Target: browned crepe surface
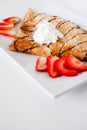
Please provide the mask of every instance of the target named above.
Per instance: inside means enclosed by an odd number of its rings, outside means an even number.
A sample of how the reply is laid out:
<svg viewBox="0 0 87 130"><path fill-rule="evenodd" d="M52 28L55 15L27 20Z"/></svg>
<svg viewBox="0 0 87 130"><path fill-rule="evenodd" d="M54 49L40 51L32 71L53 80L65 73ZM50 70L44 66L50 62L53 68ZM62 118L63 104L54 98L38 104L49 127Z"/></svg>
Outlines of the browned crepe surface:
<svg viewBox="0 0 87 130"><path fill-rule="evenodd" d="M51 16L47 14L43 13L39 13L33 10L34 9L29 9L26 13L24 20L16 36L12 42L9 46L9 49L15 51L23 52L25 53L37 55L41 56L45 56L52 55L50 54L56 55L60 57L67 56L65 55L71 54L81 60L87 60L87 31L82 28L79 26L69 21L63 19L57 16ZM65 36L61 39L59 39L55 42L57 43L44 44L44 43L42 44L34 42L33 35L34 31L37 29L36 26L39 22L40 23L44 21L47 21L52 23L55 24L56 28L57 29Z"/></svg>

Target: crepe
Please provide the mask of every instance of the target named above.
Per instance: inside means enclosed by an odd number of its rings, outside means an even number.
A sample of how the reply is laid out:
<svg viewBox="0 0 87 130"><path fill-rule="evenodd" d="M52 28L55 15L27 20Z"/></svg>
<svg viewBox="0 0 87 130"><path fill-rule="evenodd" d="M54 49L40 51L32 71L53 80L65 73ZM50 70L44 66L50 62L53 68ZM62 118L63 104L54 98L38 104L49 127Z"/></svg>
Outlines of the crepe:
<svg viewBox="0 0 87 130"><path fill-rule="evenodd" d="M67 20L64 20L64 19L57 16L52 16L48 14L44 13L39 13L35 11L32 9L28 9L28 11L27 11L22 24L20 27L18 32L11 44L9 45L9 49L13 51L23 52L25 53L42 56L46 56L46 57L52 54L55 55L60 56L58 57L63 57L67 55L71 54L77 58L81 60L87 60L87 31L81 27L76 24L73 23ZM59 31L63 34L63 38L59 38L56 42L57 43L51 43L47 44L45 43L41 44L34 41L33 36L33 35L37 28L36 26L39 22L40 23L44 21L47 21L53 23Z"/></svg>

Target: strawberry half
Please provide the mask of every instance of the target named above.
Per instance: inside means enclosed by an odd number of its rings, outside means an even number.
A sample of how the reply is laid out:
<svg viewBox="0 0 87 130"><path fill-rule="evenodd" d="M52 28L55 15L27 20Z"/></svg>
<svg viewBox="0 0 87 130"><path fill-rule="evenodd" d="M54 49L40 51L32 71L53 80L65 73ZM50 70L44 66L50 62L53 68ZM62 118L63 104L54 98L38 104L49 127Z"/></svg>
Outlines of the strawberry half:
<svg viewBox="0 0 87 130"><path fill-rule="evenodd" d="M20 18L15 16L11 17L9 17L3 20L5 22L11 24L16 24L20 22Z"/></svg>
<svg viewBox="0 0 87 130"><path fill-rule="evenodd" d="M49 75L54 78L59 76L60 74L58 71L57 72L54 66L55 61L59 58L56 56L51 55L47 57L47 70Z"/></svg>
<svg viewBox="0 0 87 130"><path fill-rule="evenodd" d="M0 30L0 34L8 37L14 38L16 34L14 29L8 31L2 30Z"/></svg>
<svg viewBox="0 0 87 130"><path fill-rule="evenodd" d="M46 71L47 70L46 57L44 57L40 56L40 58L39 56L36 62L36 70L39 71Z"/></svg>
<svg viewBox="0 0 87 130"><path fill-rule="evenodd" d="M13 28L14 26L14 24L10 24L3 22L1 22L0 25L0 30L9 30Z"/></svg>
<svg viewBox="0 0 87 130"><path fill-rule="evenodd" d="M65 60L66 58L66 65L71 69L72 69L76 70L80 72L85 71L87 71L87 65L82 62L73 56L71 55L67 55L69 56L66 56Z"/></svg>
<svg viewBox="0 0 87 130"><path fill-rule="evenodd" d="M66 62L65 58L58 58L60 59L56 60L54 65L57 71L63 75L68 76L75 76L79 73L77 71L72 69L68 69L66 66Z"/></svg>
<svg viewBox="0 0 87 130"><path fill-rule="evenodd" d="M0 22L0 26L7 25L9 24L5 22Z"/></svg>

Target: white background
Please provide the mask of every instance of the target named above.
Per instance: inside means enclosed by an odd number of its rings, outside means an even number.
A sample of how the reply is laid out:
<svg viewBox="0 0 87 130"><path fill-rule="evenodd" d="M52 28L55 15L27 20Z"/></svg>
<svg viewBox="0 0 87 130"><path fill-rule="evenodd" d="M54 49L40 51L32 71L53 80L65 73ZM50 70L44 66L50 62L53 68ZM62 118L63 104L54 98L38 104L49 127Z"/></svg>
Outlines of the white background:
<svg viewBox="0 0 87 130"><path fill-rule="evenodd" d="M0 130L87 130L87 84L83 86L76 88L60 97L56 98L58 99L53 99L48 96L38 87L32 82L29 79L24 73L19 70L17 66L8 59L4 54L0 52ZM4 15L4 16L0 16L2 17L4 18L6 14L7 9L9 11L9 15L12 15L11 10L16 10L16 7L20 7L21 10L20 3L22 3L22 6L26 4L27 6L25 7L28 7L28 5L30 1L28 0L17 0L13 1L9 0L0 0L0 15L1 15L2 10ZM61 0L61 2L57 0L54 0L54 1L63 5L64 6L68 7L74 11L78 12L82 15L87 16L86 12L86 4L87 6L86 0L82 0L78 1L74 0ZM0 42L0 44L4 44L2 43Z"/></svg>

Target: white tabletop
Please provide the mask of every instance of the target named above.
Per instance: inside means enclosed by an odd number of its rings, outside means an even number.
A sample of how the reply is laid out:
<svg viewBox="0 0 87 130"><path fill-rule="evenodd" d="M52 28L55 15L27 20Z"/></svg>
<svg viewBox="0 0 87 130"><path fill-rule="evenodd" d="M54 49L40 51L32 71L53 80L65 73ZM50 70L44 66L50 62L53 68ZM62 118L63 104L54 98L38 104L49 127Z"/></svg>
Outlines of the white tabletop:
<svg viewBox="0 0 87 130"><path fill-rule="evenodd" d="M17 66L12 62L1 52L0 53L0 130L87 130L87 84L83 86L76 88L65 94L55 99L50 98L50 97L43 92L40 88L36 86L36 84L29 79L21 70L19 70ZM61 4L69 7L85 16L85 15L87 11L85 13L86 7L86 0L83 0L76 2L76 0L65 0L67 1L61 0ZM0 16L3 17L5 16L5 12L8 10L10 15L10 7L13 3L14 5L14 11L16 8L16 6L20 6L20 2L24 3L22 4L27 4L27 8L28 6L29 0L18 0L20 1L15 0L15 2L14 2L10 0L2 0L4 1L0 1L0 11L4 11L4 16ZM78 3L75 7L75 2ZM81 8L83 8L82 10L81 12ZM57 1L58 3L58 0L54 0Z"/></svg>

